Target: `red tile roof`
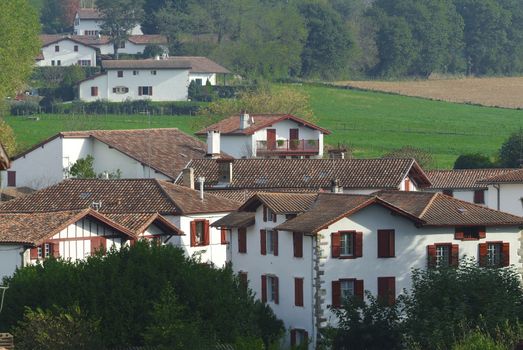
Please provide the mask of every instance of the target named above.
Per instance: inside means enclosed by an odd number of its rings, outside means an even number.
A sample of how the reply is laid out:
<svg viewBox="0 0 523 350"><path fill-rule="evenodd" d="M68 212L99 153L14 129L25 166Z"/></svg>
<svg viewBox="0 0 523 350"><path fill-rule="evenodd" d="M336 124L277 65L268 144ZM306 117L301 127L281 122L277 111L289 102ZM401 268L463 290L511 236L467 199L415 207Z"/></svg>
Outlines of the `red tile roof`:
<svg viewBox="0 0 523 350"><path fill-rule="evenodd" d="M496 183L523 183L523 169L507 169L510 170L501 174L492 176L479 181L479 183L483 184L484 185Z"/></svg>
<svg viewBox="0 0 523 350"><path fill-rule="evenodd" d="M95 8L79 8L77 11L77 13L80 19L98 19L102 18L102 16L100 12Z"/></svg>
<svg viewBox="0 0 523 350"><path fill-rule="evenodd" d="M414 178L419 187L425 187L431 184L422 170L413 159L389 159L236 159L232 161L232 183L222 183L218 161L210 159L193 159L188 166L194 168L195 178L202 176L206 179L205 186L211 190L223 190L278 191L278 189L312 189L317 191L321 189L331 189L331 180L338 179L341 186L346 189L398 189L404 179L408 175ZM179 178L178 183L183 182Z"/></svg>
<svg viewBox="0 0 523 350"><path fill-rule="evenodd" d="M84 46L93 47L91 48L95 49L94 45L96 45L96 43L101 41L101 39L85 36L74 35L52 34L40 34L39 37L42 43L42 48L59 42L65 40L69 40ZM107 38L107 43L111 41Z"/></svg>
<svg viewBox="0 0 523 350"><path fill-rule="evenodd" d="M276 214L296 214L301 213L307 210L317 198L318 194L314 193L280 193L258 192L242 205L238 210L242 211L254 211L262 204L268 207Z"/></svg>
<svg viewBox="0 0 523 350"><path fill-rule="evenodd" d="M486 184L477 181L507 173L515 169L497 168L491 168L489 169L465 169L441 170L425 171L432 184L429 188L432 189L477 189L486 188Z"/></svg>
<svg viewBox="0 0 523 350"><path fill-rule="evenodd" d="M191 69L191 64L187 61L160 60L153 59L155 60L102 60L102 67L105 69L184 69L188 70Z"/></svg>
<svg viewBox="0 0 523 350"><path fill-rule="evenodd" d="M135 44L140 45L155 44L159 45L163 45L168 43L167 37L163 35L157 34L145 34L143 35L131 35L128 37L128 41Z"/></svg>
<svg viewBox="0 0 523 350"><path fill-rule="evenodd" d="M210 126L195 133L197 135L206 135L208 131L220 131L221 134L228 135L251 135L260 129L265 128L284 120L292 120L299 124L306 126L313 129L318 130L327 135L332 133L328 130L320 127L298 117L288 114L254 114L249 115L253 121L250 126L244 129L240 129L240 115L237 115L226 118Z"/></svg>
<svg viewBox="0 0 523 350"><path fill-rule="evenodd" d="M192 73L215 73L226 74L231 73L229 70L215 62L206 57L198 56L171 56L165 59L167 60L176 61L189 62L192 67L190 71Z"/></svg>

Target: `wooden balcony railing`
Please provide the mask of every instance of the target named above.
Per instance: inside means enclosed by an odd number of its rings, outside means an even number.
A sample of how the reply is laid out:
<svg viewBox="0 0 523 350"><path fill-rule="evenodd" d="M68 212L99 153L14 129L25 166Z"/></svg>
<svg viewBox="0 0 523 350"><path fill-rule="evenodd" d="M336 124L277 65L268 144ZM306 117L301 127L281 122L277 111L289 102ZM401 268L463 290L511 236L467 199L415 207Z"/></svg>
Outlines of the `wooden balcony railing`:
<svg viewBox="0 0 523 350"><path fill-rule="evenodd" d="M257 148L257 155L269 155L300 154L317 154L319 151L319 140L312 140L314 139L306 140L303 139L299 140L277 140L273 142L267 141L257 141L256 150Z"/></svg>

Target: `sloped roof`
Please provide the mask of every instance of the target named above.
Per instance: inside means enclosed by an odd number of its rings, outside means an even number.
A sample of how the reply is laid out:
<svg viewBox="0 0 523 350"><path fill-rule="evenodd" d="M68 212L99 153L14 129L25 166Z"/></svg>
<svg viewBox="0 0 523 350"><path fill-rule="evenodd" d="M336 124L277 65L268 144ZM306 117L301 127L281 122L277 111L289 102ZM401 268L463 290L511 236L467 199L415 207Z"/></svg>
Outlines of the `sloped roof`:
<svg viewBox="0 0 523 350"><path fill-rule="evenodd" d="M175 61L189 62L192 67L190 71L192 73L214 73L227 74L231 73L229 70L208 58L201 56L171 56L165 59Z"/></svg>
<svg viewBox="0 0 523 350"><path fill-rule="evenodd" d="M295 214L304 212L309 208L316 199L318 195L314 193L280 193L258 192L242 205L238 210L251 211L255 211L257 207L263 204L272 210L275 214Z"/></svg>
<svg viewBox="0 0 523 350"><path fill-rule="evenodd" d="M203 176L206 180L205 184L208 189L216 189L220 188L230 190L234 189L251 190L274 190L283 188L290 189L314 189L331 188L331 180L338 179L340 185L346 189L398 189L402 181L407 175L412 176L420 187L431 185L424 172L413 159L396 159L388 158L386 159L236 159L232 161L232 182L226 184L220 183L220 171L218 161L210 159L193 159L188 166L194 168L195 177Z"/></svg>
<svg viewBox="0 0 523 350"><path fill-rule="evenodd" d="M0 142L0 170L5 170L9 168L10 166L10 161L6 151L5 150L2 144Z"/></svg>
<svg viewBox="0 0 523 350"><path fill-rule="evenodd" d="M523 169L507 169L508 171L501 174L495 175L484 179L479 181L479 183L485 185L493 183L523 183Z"/></svg>
<svg viewBox="0 0 523 350"><path fill-rule="evenodd" d="M252 135L258 130L267 127L284 120L292 120L298 123L313 129L318 130L327 135L332 133L328 130L320 127L305 120L290 114L250 114L249 116L253 121L250 126L244 129L240 129L240 115L230 116L195 133L197 135L206 135L208 131L220 131L221 134L226 135Z"/></svg>
<svg viewBox="0 0 523 350"><path fill-rule="evenodd" d="M87 138L91 137L121 152L143 164L148 166L157 171L174 180L191 159L196 159L205 157L206 153L206 145L199 140L184 133L176 128L162 128L157 129L115 130L101 130L61 132L21 153L11 159L15 160L36 149L58 137L67 138Z"/></svg>
<svg viewBox="0 0 523 350"><path fill-rule="evenodd" d="M98 19L102 18L102 14L95 8L79 8L77 11L78 17L81 19Z"/></svg>
<svg viewBox="0 0 523 350"><path fill-rule="evenodd" d="M74 35L52 34L40 34L39 37L42 43L42 48L64 40L69 40L82 45L90 47L95 49L97 48L93 47L95 40L88 40L89 37L85 36ZM101 39L96 39L99 40Z"/></svg>
<svg viewBox="0 0 523 350"><path fill-rule="evenodd" d="M236 227L247 227L252 225L255 221L255 212L236 211L229 214L214 222L211 226L216 227L225 227L229 228Z"/></svg>
<svg viewBox="0 0 523 350"><path fill-rule="evenodd" d="M155 44L159 44L159 45L168 43L167 37L165 35L157 34L145 34L141 35L131 35L128 37L128 41L138 45ZM188 60L181 60L184 61L190 61Z"/></svg>
<svg viewBox="0 0 523 350"><path fill-rule="evenodd" d="M89 179L70 179L23 197L0 204L0 213L29 213L82 210L91 207L93 202L101 202L100 214L134 214L155 213L175 215L218 212L229 212L237 209L240 204L206 193L202 202L199 192L164 181L153 179L125 179L111 180Z"/></svg>
<svg viewBox="0 0 523 350"><path fill-rule="evenodd" d="M427 171L426 174L432 184L429 188L432 189L477 189L486 188L485 184L477 181L504 174L514 170L515 169L499 168L489 168L487 169L465 169L439 170Z"/></svg>
<svg viewBox="0 0 523 350"><path fill-rule="evenodd" d="M154 60L102 60L102 67L105 69L186 69L188 70L192 68L190 62L186 61L160 60L152 59Z"/></svg>

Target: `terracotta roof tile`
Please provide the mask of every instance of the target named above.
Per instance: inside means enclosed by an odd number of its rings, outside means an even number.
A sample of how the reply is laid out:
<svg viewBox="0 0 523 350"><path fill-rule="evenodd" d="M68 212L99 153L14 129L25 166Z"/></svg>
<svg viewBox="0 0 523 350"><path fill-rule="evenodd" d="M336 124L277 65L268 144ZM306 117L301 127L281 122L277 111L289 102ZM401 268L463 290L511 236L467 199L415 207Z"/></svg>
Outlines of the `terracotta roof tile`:
<svg viewBox="0 0 523 350"><path fill-rule="evenodd" d="M253 225L255 221L255 212L247 212L237 211L229 214L211 224L211 226L216 227L225 227L229 228L236 227L247 227Z"/></svg>
<svg viewBox="0 0 523 350"><path fill-rule="evenodd" d="M496 168L492 168L488 169L465 169L443 170L425 171L432 184L428 189L477 189L486 188L486 185L478 182L478 181L498 175L504 174L513 170L514 169Z"/></svg>
<svg viewBox="0 0 523 350"><path fill-rule="evenodd" d="M501 174L495 175L492 176L479 181L480 184L486 185L492 183L523 183L523 169L506 169L510 171L508 171Z"/></svg>
<svg viewBox="0 0 523 350"><path fill-rule="evenodd" d="M130 35L128 38L129 41L135 44L141 45L146 44L156 44L160 45L168 43L167 38L166 36L158 34L145 34L143 35Z"/></svg>
<svg viewBox="0 0 523 350"><path fill-rule="evenodd" d="M422 187L430 185L423 171L413 159L390 159L236 159L232 161L232 183L220 183L219 163L215 160L209 159L194 159L188 166L194 168L195 177L203 176L206 180L205 184L208 189L220 188L230 190L235 189L260 190L269 189L273 191L280 188L293 189L331 189L331 180L338 179L341 186L347 189L398 189L405 176L410 175L418 179L418 184ZM179 179L179 184L183 180Z"/></svg>
<svg viewBox="0 0 523 350"><path fill-rule="evenodd" d="M301 213L307 210L317 198L318 194L314 193L280 193L258 192L239 208L239 210L248 210L255 211L259 205L263 204L268 207L277 214L294 214Z"/></svg>
<svg viewBox="0 0 523 350"><path fill-rule="evenodd" d="M319 193L318 189L296 188L274 188L276 189L269 188L265 188L261 191L253 190L247 190L239 189L233 190L221 189L207 190L207 193L209 193L232 200L238 202L243 203L257 193L261 192L270 193Z"/></svg>
<svg viewBox="0 0 523 350"><path fill-rule="evenodd" d="M192 68L191 68L190 72L195 73L215 73L226 74L231 73L229 70L208 58L201 56L169 56L166 60L176 61L189 62Z"/></svg>
<svg viewBox="0 0 523 350"><path fill-rule="evenodd" d="M40 34L39 37L43 47L45 47L63 40L70 40L77 43L88 46L93 46L98 45L105 44L110 42L110 38L105 36L100 38L95 37L75 35L53 34Z"/></svg>
<svg viewBox="0 0 523 350"><path fill-rule="evenodd" d="M187 69L187 70L191 69L191 64L187 61L160 60L159 60L152 59L154 60L102 60L102 67L105 69Z"/></svg>
<svg viewBox="0 0 523 350"><path fill-rule="evenodd" d="M77 11L77 13L80 19L98 19L102 18L102 16L100 12L95 8L79 8Z"/></svg>
<svg viewBox="0 0 523 350"><path fill-rule="evenodd" d="M237 115L226 118L195 133L197 135L206 135L208 131L220 131L221 134L228 135L250 135L263 128L284 120L293 120L299 123L314 129L319 130L328 135L330 131L313 124L298 117L288 114L251 114L249 116L253 121L248 128L240 129L240 115Z"/></svg>

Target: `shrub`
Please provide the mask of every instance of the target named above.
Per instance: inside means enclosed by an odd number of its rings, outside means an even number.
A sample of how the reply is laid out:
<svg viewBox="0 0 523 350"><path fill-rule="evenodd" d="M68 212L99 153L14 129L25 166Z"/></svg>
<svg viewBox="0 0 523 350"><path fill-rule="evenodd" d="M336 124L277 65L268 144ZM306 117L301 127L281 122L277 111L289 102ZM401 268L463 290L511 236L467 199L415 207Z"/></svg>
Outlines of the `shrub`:
<svg viewBox="0 0 523 350"><path fill-rule="evenodd" d="M472 332L465 336L465 338L452 346L452 350L507 350L507 348L501 344L497 342L488 335L485 334L478 330Z"/></svg>
<svg viewBox="0 0 523 350"><path fill-rule="evenodd" d="M11 106L10 111L11 115L27 115L36 114L40 112L40 107L38 103L33 101L23 101L19 102L15 102L11 104Z"/></svg>
<svg viewBox="0 0 523 350"><path fill-rule="evenodd" d="M197 114L203 103L185 101L169 102L153 102L149 100L130 100L122 102L110 102L106 100L99 100L92 102L75 101L71 103L64 104L51 101L43 106L44 101L40 102L45 113L62 114L85 114L92 115L115 114L130 114L147 113L155 115L193 115Z"/></svg>
<svg viewBox="0 0 523 350"><path fill-rule="evenodd" d="M502 145L499 151L499 159L501 167L508 167L515 168L520 167L523 161L523 131L521 128L519 131L512 134Z"/></svg>
<svg viewBox="0 0 523 350"><path fill-rule="evenodd" d="M477 153L473 154L468 154L460 155L456 160L454 164L454 169L468 169L489 168L493 168L497 165L489 159L491 158L484 155Z"/></svg>

